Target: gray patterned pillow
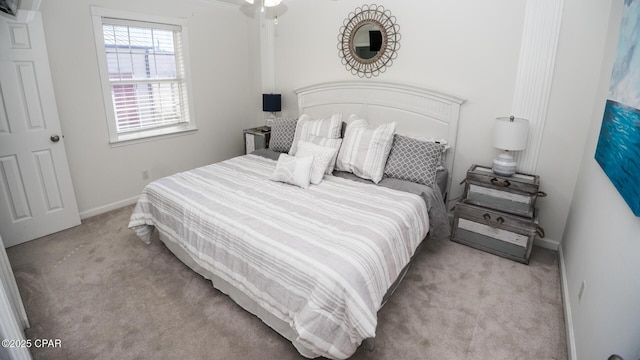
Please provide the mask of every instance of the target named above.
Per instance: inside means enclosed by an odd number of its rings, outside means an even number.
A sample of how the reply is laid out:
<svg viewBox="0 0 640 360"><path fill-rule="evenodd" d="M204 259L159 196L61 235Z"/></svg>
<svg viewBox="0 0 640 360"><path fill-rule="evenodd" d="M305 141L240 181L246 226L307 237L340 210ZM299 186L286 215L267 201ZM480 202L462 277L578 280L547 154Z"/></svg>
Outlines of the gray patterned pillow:
<svg viewBox="0 0 640 360"><path fill-rule="evenodd" d="M435 183L437 169L440 162L441 156L445 148L444 144L416 139L400 135L395 135L393 143L384 172L385 176L413 182L431 186Z"/></svg>
<svg viewBox="0 0 640 360"><path fill-rule="evenodd" d="M278 118L272 122L269 149L278 152L288 153L292 145L295 133L297 123L297 119L289 118Z"/></svg>
<svg viewBox="0 0 640 360"><path fill-rule="evenodd" d="M343 140L342 138L337 139L333 139L319 136L311 136L308 138L308 142L325 147L332 148L336 150L336 151L327 168L325 173L331 175L333 172L340 147Z"/></svg>
<svg viewBox="0 0 640 360"><path fill-rule="evenodd" d="M331 161L335 161L335 156L338 150L334 148L324 147L310 142L300 141L298 144L298 149L295 156L300 157L311 156L313 159L310 176L310 183L317 185L322 181L326 171Z"/></svg>

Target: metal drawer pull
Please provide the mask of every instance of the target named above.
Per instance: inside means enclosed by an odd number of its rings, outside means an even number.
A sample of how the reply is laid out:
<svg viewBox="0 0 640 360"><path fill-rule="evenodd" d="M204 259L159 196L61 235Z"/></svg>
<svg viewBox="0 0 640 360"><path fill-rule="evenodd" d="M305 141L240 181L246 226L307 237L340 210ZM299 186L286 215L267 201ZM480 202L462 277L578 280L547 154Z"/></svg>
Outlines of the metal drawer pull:
<svg viewBox="0 0 640 360"><path fill-rule="evenodd" d="M544 238L545 236L545 232L543 228L539 226L537 226L536 231L536 232L540 238Z"/></svg>
<svg viewBox="0 0 640 360"><path fill-rule="evenodd" d="M496 218L495 221L492 221L490 214L486 213L483 216L483 217L489 226L494 227L498 227L505 222L504 218L500 216L501 217Z"/></svg>
<svg viewBox="0 0 640 360"><path fill-rule="evenodd" d="M510 186L510 182L507 180L503 179L499 179L494 177L494 178L491 179L491 183L496 186L505 187L506 187Z"/></svg>
<svg viewBox="0 0 640 360"><path fill-rule="evenodd" d="M540 191L537 194L538 197L544 197L548 196L546 192Z"/></svg>

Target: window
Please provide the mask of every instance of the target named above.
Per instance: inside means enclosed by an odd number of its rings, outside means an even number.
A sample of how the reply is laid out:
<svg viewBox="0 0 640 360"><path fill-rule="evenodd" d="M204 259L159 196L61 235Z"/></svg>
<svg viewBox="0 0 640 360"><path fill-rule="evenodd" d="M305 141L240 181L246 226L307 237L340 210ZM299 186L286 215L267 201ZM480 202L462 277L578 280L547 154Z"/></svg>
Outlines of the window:
<svg viewBox="0 0 640 360"><path fill-rule="evenodd" d="M181 20L126 13L93 7L94 30L111 143L116 143L195 130L188 100L189 87L187 54L186 47L186 27Z"/></svg>

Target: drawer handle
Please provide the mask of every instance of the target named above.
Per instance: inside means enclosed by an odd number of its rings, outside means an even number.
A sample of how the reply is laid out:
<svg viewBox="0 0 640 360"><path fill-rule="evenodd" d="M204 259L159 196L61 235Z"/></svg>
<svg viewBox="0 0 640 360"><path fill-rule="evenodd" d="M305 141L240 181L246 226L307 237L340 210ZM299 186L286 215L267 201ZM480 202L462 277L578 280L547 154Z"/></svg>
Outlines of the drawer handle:
<svg viewBox="0 0 640 360"><path fill-rule="evenodd" d="M504 218L500 216L493 221L491 218L490 214L486 213L483 216L483 217L489 226L496 228L497 227L501 227L499 226L505 222Z"/></svg>
<svg viewBox="0 0 640 360"><path fill-rule="evenodd" d="M545 236L545 232L543 228L539 226L537 226L536 231L536 232L540 238L544 238Z"/></svg>
<svg viewBox="0 0 640 360"><path fill-rule="evenodd" d="M537 194L538 197L544 197L548 196L546 192L540 191Z"/></svg>
<svg viewBox="0 0 640 360"><path fill-rule="evenodd" d="M510 182L507 180L503 179L499 179L494 177L494 178L491 179L491 183L496 186L505 187L506 187L510 186Z"/></svg>

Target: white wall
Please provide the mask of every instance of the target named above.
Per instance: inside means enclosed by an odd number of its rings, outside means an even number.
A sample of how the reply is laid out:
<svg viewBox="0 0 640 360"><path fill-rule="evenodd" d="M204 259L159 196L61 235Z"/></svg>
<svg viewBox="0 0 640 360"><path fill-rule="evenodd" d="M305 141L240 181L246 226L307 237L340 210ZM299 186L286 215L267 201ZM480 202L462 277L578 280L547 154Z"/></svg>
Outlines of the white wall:
<svg viewBox="0 0 640 360"><path fill-rule="evenodd" d="M497 151L491 144L491 132L495 117L510 115L521 43L526 1L493 0L480 2L471 0L447 1L428 0L417 2L390 2L382 3L397 19L402 37L398 57L388 71L373 80L406 83L442 91L467 99L461 109L458 145L453 172L453 197L461 195L463 188L457 184L464 178L471 164L490 164ZM606 18L591 8L582 9L580 0L565 0L565 4L555 71L542 146L536 173L541 176L541 187L549 196L539 201L541 226L545 229L552 246L561 240L588 127L586 120L591 109L583 106L584 98L592 98L597 84ZM296 116L295 88L319 82L359 79L349 73L340 62L337 49L338 32L348 14L363 3L353 0L335 1L292 1L287 3L288 11L280 17L275 36L275 88L283 93L283 115Z"/></svg>
<svg viewBox="0 0 640 360"><path fill-rule="evenodd" d="M561 240L567 218L591 117L591 102L597 91L608 23L608 14L611 1L593 0L565 0L552 88L550 96L548 112L541 145L536 173L541 176L541 188L550 195L540 201L540 221L551 240Z"/></svg>
<svg viewBox="0 0 640 360"><path fill-rule="evenodd" d="M640 252L640 218L635 216L594 159L595 150L600 129L617 42L622 5L621 0L601 4L595 0L586 2L589 8L600 9L609 22L608 31L603 32L606 36L606 46L603 64L598 72L600 80L597 94L593 97L594 101L585 101L585 104L594 104L588 119L590 126L567 224L562 246L566 296L565 301L569 311L575 344L574 359L605 359L614 352L628 359L640 359L640 262L637 257ZM586 285L581 301L578 301L578 293L583 280Z"/></svg>
<svg viewBox="0 0 640 360"><path fill-rule="evenodd" d="M91 215L129 202L139 194L146 183L141 178L141 169L150 169L151 180L180 171L226 159L243 153L242 129L255 123L256 112L252 110L260 107L259 89L260 85L258 33L254 25L236 6L209 1L186 0L180 1L165 0L143 1L109 0L66 0L43 2L41 8L55 91L74 186L81 215ZM190 100L194 102L198 131L193 134L112 148L108 142L108 135L90 12L91 5L114 9L158 15L186 18L188 22L193 95Z"/></svg>

